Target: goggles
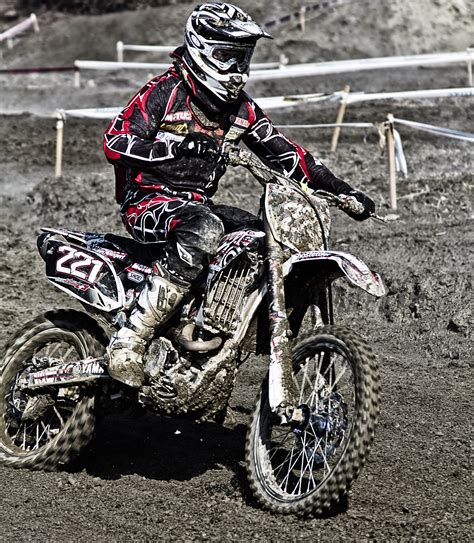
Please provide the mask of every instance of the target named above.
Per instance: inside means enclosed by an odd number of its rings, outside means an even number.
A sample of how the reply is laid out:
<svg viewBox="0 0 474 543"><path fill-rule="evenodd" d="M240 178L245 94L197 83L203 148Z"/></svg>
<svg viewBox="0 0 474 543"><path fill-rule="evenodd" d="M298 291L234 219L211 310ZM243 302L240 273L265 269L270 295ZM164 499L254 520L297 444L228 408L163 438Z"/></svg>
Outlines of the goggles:
<svg viewBox="0 0 474 543"><path fill-rule="evenodd" d="M248 72L251 58L254 50L254 46L246 46L238 47L240 46L219 44L212 47L212 48L209 60L222 72L229 72L236 65L240 73Z"/></svg>

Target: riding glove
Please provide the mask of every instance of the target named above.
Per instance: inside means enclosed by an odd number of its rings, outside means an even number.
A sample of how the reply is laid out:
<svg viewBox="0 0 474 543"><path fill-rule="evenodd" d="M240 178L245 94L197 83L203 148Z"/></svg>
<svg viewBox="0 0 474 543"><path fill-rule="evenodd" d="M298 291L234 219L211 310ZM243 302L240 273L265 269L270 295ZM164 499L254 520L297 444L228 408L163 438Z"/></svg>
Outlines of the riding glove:
<svg viewBox="0 0 474 543"><path fill-rule="evenodd" d="M361 192L356 190L352 190L345 193L346 196L354 198L358 202L363 205L363 210L359 212L355 212L349 209L344 209L345 212L352 218L358 221L363 221L367 219L374 214L375 210L375 204L372 199L367 196Z"/></svg>
<svg viewBox="0 0 474 543"><path fill-rule="evenodd" d="M196 133L187 134L183 141L176 145L173 151L173 153L176 158L188 157L195 157L207 159L212 159L219 155L219 147L214 138L211 137L204 134Z"/></svg>

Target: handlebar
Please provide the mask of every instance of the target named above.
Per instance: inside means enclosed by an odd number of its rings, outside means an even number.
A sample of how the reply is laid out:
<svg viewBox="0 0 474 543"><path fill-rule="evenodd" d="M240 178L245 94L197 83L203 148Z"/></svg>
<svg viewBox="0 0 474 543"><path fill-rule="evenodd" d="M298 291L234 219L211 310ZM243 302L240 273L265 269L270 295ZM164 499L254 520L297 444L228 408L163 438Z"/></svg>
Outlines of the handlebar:
<svg viewBox="0 0 474 543"><path fill-rule="evenodd" d="M225 144L222 154L223 158L228 165L234 166L242 166L248 169L262 185L271 182L286 185L290 185L302 192L307 193L308 189L299 183L285 176L284 174L274 170L264 164L250 152L237 146L230 144ZM334 206L344 211L359 214L363 213L364 207L362 203L352 196L342 194L338 195L322 190L317 190L312 193L314 196L324 198L330 206ZM386 219L373 213L369 217L380 222L387 223Z"/></svg>
<svg viewBox="0 0 474 543"><path fill-rule="evenodd" d="M347 195L342 194L338 195L333 194L323 190L317 190L314 194L319 197L323 197L328 203L330 205L337 207L342 210L347 212L348 211L352 213L359 214L363 213L364 207L362 203L358 201L355 197ZM383 217L379 216L375 213L371 213L369 218L376 220L380 222L387 223L387 220Z"/></svg>

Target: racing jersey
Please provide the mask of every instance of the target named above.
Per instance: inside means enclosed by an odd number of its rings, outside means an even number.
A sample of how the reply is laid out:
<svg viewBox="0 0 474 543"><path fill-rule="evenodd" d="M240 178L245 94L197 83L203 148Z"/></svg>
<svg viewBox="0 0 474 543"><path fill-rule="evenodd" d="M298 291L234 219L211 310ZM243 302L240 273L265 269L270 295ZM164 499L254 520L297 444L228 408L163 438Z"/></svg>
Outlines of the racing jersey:
<svg viewBox="0 0 474 543"><path fill-rule="evenodd" d="M339 179L319 160L305 149L284 136L255 102L243 90L236 101L220 109L207 107L193 80L178 60L167 72L152 79L134 96L122 111L108 126L104 139L104 150L108 161L114 165L116 177L116 200L123 205L127 192L162 192L187 193L189 198L195 200L205 200L214 194L225 169L219 158L175 157L173 150L187 134L201 133L213 138L219 146L228 141L237 144L241 141L266 164L286 174L296 181L309 184L310 188L327 190L336 194L349 193L351 186Z"/></svg>

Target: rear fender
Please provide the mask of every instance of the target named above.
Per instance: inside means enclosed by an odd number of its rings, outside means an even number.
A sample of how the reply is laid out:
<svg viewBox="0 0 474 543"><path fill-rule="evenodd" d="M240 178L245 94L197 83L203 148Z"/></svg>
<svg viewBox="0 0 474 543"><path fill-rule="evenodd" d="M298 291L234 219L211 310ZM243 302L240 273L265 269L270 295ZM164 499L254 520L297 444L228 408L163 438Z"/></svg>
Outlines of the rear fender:
<svg viewBox="0 0 474 543"><path fill-rule="evenodd" d="M343 276L349 283L362 289L376 297L384 296L386 292L382 279L379 274L370 270L364 262L351 254L337 251L311 251L294 254L286 261L283 267L283 272L286 277L295 266L312 266L316 269L320 268L325 264L332 263L330 275L332 279Z"/></svg>
<svg viewBox="0 0 474 543"><path fill-rule="evenodd" d="M38 241L40 252L46 264L46 275L49 281L58 288L87 304L105 312L111 312L121 309L125 304L126 300L124 288L111 261L106 256L81 245L69 242L65 237L58 232L51 232L41 235Z"/></svg>

